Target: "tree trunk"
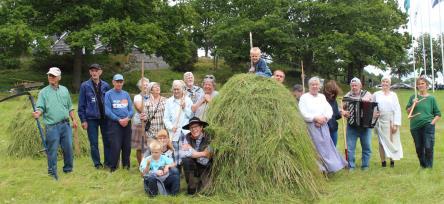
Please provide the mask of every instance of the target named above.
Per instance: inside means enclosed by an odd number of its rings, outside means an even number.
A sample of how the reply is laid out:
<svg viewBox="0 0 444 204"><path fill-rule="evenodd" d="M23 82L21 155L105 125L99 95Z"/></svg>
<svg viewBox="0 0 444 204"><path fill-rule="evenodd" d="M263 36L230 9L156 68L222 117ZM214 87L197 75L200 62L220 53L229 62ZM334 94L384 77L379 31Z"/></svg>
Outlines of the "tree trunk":
<svg viewBox="0 0 444 204"><path fill-rule="evenodd" d="M347 78L345 83L348 84L351 80L353 77L353 71L354 67L352 62L350 62L347 67L348 67L347 72Z"/></svg>
<svg viewBox="0 0 444 204"><path fill-rule="evenodd" d="M82 50L80 49L75 49L74 52L74 59L73 70L72 81L72 85L73 91L70 92L76 93L78 92L80 85L81 78L82 60L83 56L82 55Z"/></svg>

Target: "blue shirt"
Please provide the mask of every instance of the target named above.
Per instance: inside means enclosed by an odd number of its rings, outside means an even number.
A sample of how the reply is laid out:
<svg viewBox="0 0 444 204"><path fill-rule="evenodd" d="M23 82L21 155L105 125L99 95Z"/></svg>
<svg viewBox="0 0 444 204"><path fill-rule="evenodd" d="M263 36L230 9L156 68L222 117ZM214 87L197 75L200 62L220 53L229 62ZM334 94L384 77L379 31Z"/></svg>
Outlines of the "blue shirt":
<svg viewBox="0 0 444 204"><path fill-rule="evenodd" d="M149 168L150 172L161 170L160 167L165 167L163 166L169 165L173 163L173 159L170 158L164 155L160 155L160 158L157 160L152 159L152 156L144 157L141 163L140 164L139 170L142 172L144 171L147 165L147 161L151 160L150 161L150 165Z"/></svg>
<svg viewBox="0 0 444 204"><path fill-rule="evenodd" d="M112 89L105 93L105 113L107 117L114 121L118 121L119 119L130 118L133 116L133 105L131 99L129 95L126 91L122 90L118 91L114 90L116 89Z"/></svg>

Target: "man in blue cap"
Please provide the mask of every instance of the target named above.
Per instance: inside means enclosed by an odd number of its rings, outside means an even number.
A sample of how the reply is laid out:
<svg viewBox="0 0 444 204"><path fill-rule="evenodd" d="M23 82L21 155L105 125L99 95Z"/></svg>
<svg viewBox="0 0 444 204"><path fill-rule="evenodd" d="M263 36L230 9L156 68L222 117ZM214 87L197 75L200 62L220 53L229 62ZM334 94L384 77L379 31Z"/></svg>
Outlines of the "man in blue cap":
<svg viewBox="0 0 444 204"><path fill-rule="evenodd" d="M133 107L130 96L126 91L122 90L124 83L124 77L120 74L115 74L112 83L114 88L105 93L105 113L108 119L109 134L111 145L111 153L110 167L111 173L117 169L120 153L122 150L122 166L129 170L130 166L131 140L131 119L133 115Z"/></svg>
<svg viewBox="0 0 444 204"><path fill-rule="evenodd" d="M108 168L110 165L110 144L107 132L107 120L105 115L104 104L105 93L110 89L110 86L104 81L100 79L103 70L99 64L92 64L89 68L90 79L81 84L78 105L78 114L81 121L82 128L87 130L90 146L91 156L94 166L98 169L104 167L101 162L98 141L98 131L99 125L102 135L103 146L104 152L104 163Z"/></svg>

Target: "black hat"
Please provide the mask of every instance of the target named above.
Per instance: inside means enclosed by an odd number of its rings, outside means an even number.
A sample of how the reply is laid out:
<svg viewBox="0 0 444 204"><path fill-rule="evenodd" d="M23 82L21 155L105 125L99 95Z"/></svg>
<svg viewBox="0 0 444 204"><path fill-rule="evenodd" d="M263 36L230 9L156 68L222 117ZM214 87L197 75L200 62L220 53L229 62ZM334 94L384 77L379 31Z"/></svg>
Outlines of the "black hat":
<svg viewBox="0 0 444 204"><path fill-rule="evenodd" d="M92 63L89 67L89 69L96 69L101 70L102 69L100 65L95 63L93 65Z"/></svg>
<svg viewBox="0 0 444 204"><path fill-rule="evenodd" d="M208 123L200 120L198 117L192 117L189 121L189 123L181 128L184 128L182 129L189 130L190 126L193 124L199 123L200 125L204 127L204 128L208 126Z"/></svg>

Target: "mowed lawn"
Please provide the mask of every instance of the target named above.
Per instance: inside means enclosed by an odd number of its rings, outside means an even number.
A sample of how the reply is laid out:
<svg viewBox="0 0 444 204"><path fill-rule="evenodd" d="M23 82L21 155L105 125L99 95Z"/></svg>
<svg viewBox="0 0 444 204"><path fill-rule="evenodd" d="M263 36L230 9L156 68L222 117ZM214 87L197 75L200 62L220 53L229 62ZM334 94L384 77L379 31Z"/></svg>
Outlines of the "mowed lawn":
<svg viewBox="0 0 444 204"><path fill-rule="evenodd" d="M200 196L190 197L185 195L185 182L181 181L181 194L176 197L164 197L148 198L143 191L142 180L136 166L135 153L132 154L132 166L130 171L120 170L112 174L107 171L94 169L89 157L75 159L74 173L68 174L60 173L59 181L55 181L47 175L46 159L16 158L6 156L6 150L8 143L7 128L16 112L18 101L11 100L0 104L0 114L2 121L0 125L0 203L77 203L81 202L100 203L195 203L234 203L255 203L259 200L234 197L226 197L222 196L208 197ZM380 168L380 162L377 138L373 133L372 140L373 142L371 164L369 171L362 171L358 169L352 172L343 171L329 177L325 189L317 203L444 203L444 160L443 156L444 146L442 137L444 120L440 120L436 126L435 154L434 168L425 170L420 168L409 129L409 122L404 111L401 132L401 137L404 153L404 159L395 163L395 168ZM308 202L293 195L277 195L261 202L268 203L273 201L290 203L297 202ZM398 95L403 110L409 97L414 91L399 91ZM439 91L434 94L437 99L441 109L444 110L444 91ZM343 155L344 149L344 139L341 125L340 127L338 149ZM356 157L359 168L361 156L360 144L358 141ZM63 160L59 159L58 167L59 173L63 165Z"/></svg>

